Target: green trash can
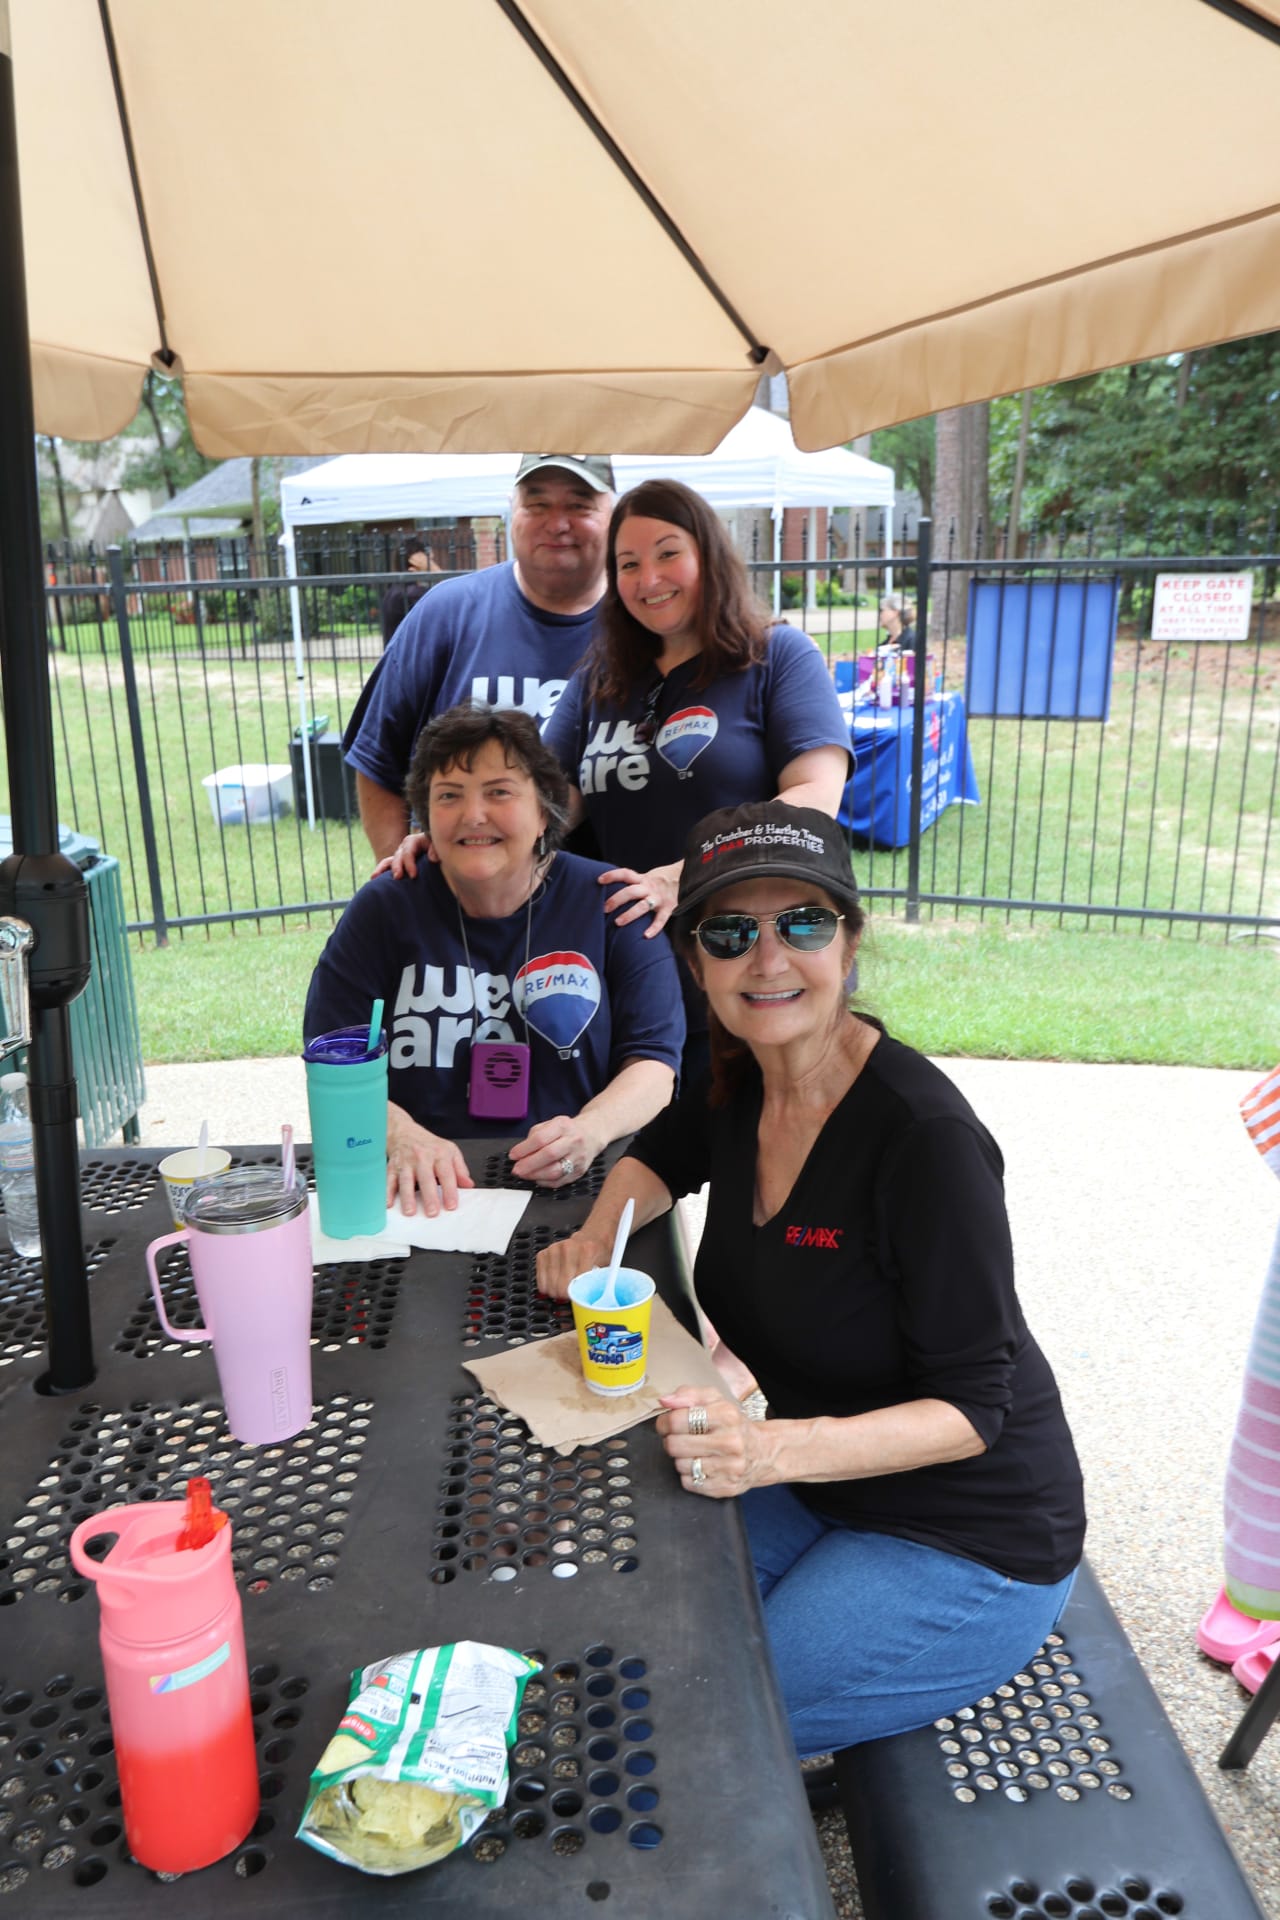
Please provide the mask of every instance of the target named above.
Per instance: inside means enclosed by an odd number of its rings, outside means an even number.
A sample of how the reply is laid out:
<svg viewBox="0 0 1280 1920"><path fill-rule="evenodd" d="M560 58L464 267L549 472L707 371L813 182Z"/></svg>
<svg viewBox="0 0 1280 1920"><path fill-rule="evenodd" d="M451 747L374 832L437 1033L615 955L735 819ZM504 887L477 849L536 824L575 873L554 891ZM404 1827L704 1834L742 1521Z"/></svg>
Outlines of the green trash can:
<svg viewBox="0 0 1280 1920"><path fill-rule="evenodd" d="M119 861L101 853L97 842L59 825L59 850L84 871L88 895L92 970L85 990L69 1008L73 1057L85 1143L91 1147L102 1146L121 1131L127 1143L139 1139L138 1113L146 1094L136 1002L127 935ZM10 819L0 814L0 860L12 851Z"/></svg>

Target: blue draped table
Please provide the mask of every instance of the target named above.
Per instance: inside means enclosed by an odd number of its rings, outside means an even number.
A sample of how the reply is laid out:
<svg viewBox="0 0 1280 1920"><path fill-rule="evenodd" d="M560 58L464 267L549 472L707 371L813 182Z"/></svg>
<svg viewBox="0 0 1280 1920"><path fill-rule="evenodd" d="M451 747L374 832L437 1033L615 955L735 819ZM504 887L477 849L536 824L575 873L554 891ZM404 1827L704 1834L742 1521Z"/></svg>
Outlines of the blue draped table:
<svg viewBox="0 0 1280 1920"><path fill-rule="evenodd" d="M841 824L858 837L880 847L906 846L910 838L911 784L914 714L912 706L883 709L864 701L855 704L850 693L842 693L840 702L848 715L855 768L846 786L838 817ZM947 807L960 802L979 803L980 796L967 735L965 702L960 692L928 697L925 704L921 831L927 830Z"/></svg>

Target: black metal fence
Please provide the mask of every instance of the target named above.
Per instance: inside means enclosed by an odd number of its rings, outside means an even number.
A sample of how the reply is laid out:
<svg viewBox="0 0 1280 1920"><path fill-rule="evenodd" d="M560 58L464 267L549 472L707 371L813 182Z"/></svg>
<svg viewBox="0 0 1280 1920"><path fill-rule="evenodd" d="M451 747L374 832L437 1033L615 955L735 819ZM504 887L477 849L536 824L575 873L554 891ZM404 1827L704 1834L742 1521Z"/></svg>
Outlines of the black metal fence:
<svg viewBox="0 0 1280 1920"><path fill-rule="evenodd" d="M1124 528L1057 528L1050 540L1033 531L1016 559L932 552L924 522L891 561L858 551L752 566L762 598L772 603L777 585L828 660L849 706L857 771L847 802L860 880L883 907L915 918L999 913L1204 935L1280 928L1280 609L1274 529L1222 528L1194 552L1154 554ZM381 649L380 594L405 575L394 568L337 567L318 542L290 581L271 550L216 578L175 571L173 555L51 553L48 601L60 818L120 859L130 928L162 940L216 924L335 912L371 868L338 738ZM1251 601L1242 638L1162 639L1152 619L1157 574L1243 577ZM916 609L915 682L901 703L880 705L879 601L889 584ZM944 806L951 783L967 793Z"/></svg>

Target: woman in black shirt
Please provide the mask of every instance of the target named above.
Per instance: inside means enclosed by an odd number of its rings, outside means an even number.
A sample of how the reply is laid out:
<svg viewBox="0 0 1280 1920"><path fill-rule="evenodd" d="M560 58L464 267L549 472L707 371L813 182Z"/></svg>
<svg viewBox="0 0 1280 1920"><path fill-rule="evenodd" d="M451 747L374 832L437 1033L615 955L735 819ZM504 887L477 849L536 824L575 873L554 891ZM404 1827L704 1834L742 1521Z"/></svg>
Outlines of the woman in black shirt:
<svg viewBox="0 0 1280 1920"><path fill-rule="evenodd" d="M562 1295L572 1275L606 1259L625 1198L635 1198L637 1227L709 1180L709 1207L695 1271L698 1299L729 1347L752 1368L769 1403L769 1421L753 1423L733 1400L686 1388L666 1398L658 1429L687 1491L708 1497L741 1495L774 1656L802 1757L921 1725L980 1697L1022 1668L1060 1617L1082 1549L1084 1518L1079 1468L1051 1370L1027 1329L1016 1297L999 1150L954 1085L925 1059L847 1007L846 985L864 918L839 831L824 814L771 801L721 810L699 823L687 846L674 925L709 1001L713 1039L713 1075L647 1126L609 1177L582 1231L539 1256L540 1285Z"/></svg>

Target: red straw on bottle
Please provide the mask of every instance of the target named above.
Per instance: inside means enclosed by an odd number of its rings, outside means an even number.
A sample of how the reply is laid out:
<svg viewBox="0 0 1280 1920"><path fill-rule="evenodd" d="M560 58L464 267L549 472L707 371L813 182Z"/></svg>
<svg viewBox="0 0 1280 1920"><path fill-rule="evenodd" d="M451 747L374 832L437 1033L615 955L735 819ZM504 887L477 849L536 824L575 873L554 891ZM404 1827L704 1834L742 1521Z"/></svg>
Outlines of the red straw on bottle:
<svg viewBox="0 0 1280 1920"><path fill-rule="evenodd" d="M206 1545L220 1528L227 1524L227 1514L212 1509L211 1484L206 1477L193 1477L187 1481L187 1502L183 1526L176 1541L176 1550L198 1549Z"/></svg>

